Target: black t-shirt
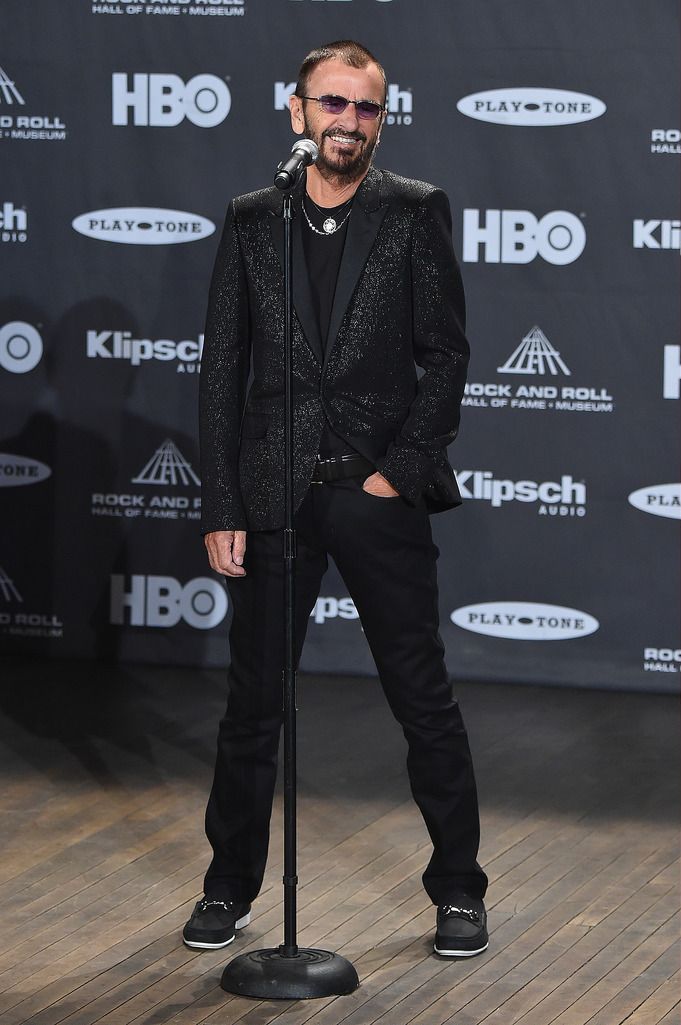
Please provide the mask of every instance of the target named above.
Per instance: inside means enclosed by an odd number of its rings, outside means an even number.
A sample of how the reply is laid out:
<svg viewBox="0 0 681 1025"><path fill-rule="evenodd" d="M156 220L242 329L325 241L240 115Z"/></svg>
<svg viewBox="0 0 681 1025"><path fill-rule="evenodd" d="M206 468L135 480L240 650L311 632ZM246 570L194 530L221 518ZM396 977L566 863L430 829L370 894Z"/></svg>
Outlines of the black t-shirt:
<svg viewBox="0 0 681 1025"><path fill-rule="evenodd" d="M352 204L345 203L333 208L319 208L305 195L304 209L301 213L302 220L303 246L311 289L314 308L318 323L324 352L327 348L329 325L340 264L347 234L349 212ZM320 456L324 458L344 454L356 454L356 450L335 432L327 422L320 444ZM342 226L332 233L323 233L324 220L332 216ZM321 235L309 228L308 218L317 230Z"/></svg>

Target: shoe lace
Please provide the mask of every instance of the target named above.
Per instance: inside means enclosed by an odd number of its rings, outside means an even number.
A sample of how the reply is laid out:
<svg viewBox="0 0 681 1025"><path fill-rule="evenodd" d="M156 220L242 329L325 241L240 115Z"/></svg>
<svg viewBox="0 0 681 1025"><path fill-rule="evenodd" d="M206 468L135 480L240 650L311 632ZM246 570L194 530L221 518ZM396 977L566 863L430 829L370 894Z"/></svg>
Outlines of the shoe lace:
<svg viewBox="0 0 681 1025"><path fill-rule="evenodd" d="M439 909L446 915L457 914L476 924L480 921L480 916L478 912L474 910L453 905L444 905Z"/></svg>

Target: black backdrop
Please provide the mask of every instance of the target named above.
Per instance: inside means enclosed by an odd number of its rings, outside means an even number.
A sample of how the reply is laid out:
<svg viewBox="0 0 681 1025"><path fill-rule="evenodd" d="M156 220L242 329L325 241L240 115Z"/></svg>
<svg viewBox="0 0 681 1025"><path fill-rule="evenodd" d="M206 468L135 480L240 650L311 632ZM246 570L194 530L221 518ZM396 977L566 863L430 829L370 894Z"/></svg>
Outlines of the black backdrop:
<svg viewBox="0 0 681 1025"><path fill-rule="evenodd" d="M678 201L677 3L639 0L514 0L187 0L132 3L83 0L4 0L0 14L0 105L2 297L0 303L1 444L0 633L4 650L209 665L225 663L229 611L223 582L208 570L198 532L199 500L195 410L207 284L226 203L232 195L265 185L292 141L285 100L303 54L320 42L352 35L382 58L390 83L390 120L376 163L446 188L468 296L472 365L461 434L451 451L465 499L462 509L432 519L441 555L442 632L453 677L663 690L678 687L681 655L678 633L678 483L679 313L675 293L681 230ZM332 568L310 623L302 668L369 673L374 670L352 602Z"/></svg>

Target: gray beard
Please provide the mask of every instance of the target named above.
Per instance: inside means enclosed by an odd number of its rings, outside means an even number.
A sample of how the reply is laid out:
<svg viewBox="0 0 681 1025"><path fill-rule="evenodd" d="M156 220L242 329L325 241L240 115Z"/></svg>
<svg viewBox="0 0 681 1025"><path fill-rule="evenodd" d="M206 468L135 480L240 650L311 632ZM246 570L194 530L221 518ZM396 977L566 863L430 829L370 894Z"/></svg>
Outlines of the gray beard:
<svg viewBox="0 0 681 1025"><path fill-rule="evenodd" d="M322 177L330 183L338 187L346 186L351 183L364 177L371 163L378 139L369 145L365 140L361 152L341 165L332 164L327 161L323 154L323 145L325 136L318 140L314 138L309 123L305 117L305 137L316 143L319 149L319 155L315 165Z"/></svg>

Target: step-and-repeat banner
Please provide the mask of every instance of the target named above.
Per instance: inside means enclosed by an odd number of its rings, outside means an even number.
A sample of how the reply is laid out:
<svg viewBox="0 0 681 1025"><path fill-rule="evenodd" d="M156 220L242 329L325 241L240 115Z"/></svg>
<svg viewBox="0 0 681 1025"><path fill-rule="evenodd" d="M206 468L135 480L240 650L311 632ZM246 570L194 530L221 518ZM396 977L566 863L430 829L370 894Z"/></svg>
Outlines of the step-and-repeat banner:
<svg viewBox="0 0 681 1025"><path fill-rule="evenodd" d="M676 292L681 234L679 206L678 12L674 0L657 0L654 18L643 0L514 0L147 0L143 2L76 0L4 0L0 14L0 385L2 392L0 459L0 641L4 651L216 666L226 663L229 605L223 581L207 567L201 540L196 411L207 288L224 212L230 197L266 185L293 141L286 107L300 61L312 46L338 38L356 37L377 54L387 69L389 113L377 164L445 187L452 201L455 241L467 289L472 359L460 437L450 450L464 499L463 508L432 519L440 552L441 629L453 678L670 691L678 686L681 663L678 598L680 349ZM332 567L310 620L303 669L374 673L351 596Z"/></svg>

